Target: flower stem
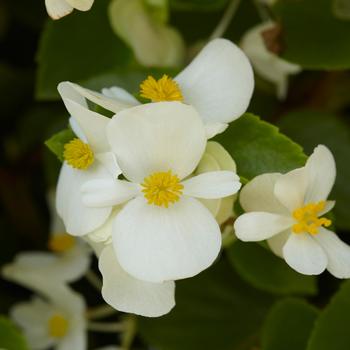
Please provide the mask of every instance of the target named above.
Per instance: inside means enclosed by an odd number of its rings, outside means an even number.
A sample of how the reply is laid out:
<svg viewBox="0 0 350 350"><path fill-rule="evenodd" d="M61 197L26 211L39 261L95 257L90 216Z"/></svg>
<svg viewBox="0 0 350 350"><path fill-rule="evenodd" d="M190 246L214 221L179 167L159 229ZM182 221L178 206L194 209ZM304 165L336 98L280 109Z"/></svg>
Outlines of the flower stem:
<svg viewBox="0 0 350 350"><path fill-rule="evenodd" d="M89 309L87 313L87 318L91 320L101 319L102 318L110 316L118 312L117 310L106 304L107 305L102 305Z"/></svg>
<svg viewBox="0 0 350 350"><path fill-rule="evenodd" d="M110 333L121 332L125 330L125 325L124 323L116 322L89 322L87 327L89 331L97 332Z"/></svg>
<svg viewBox="0 0 350 350"><path fill-rule="evenodd" d="M99 291L101 291L102 287L102 282L101 278L94 272L95 271L89 270L86 274L85 276L89 283Z"/></svg>

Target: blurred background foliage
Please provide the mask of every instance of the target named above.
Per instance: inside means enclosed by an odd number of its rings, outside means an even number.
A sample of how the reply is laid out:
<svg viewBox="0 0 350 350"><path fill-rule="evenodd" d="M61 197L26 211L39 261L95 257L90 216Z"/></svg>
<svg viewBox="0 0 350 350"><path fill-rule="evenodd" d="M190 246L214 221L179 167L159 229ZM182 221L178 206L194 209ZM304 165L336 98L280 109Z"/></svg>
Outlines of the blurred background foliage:
<svg viewBox="0 0 350 350"><path fill-rule="evenodd" d="M0 0L0 87L1 97L0 230L0 265L11 260L17 251L46 249L49 220L46 198L47 191L55 185L60 163L44 146L44 141L54 133L66 127L67 115L56 89L58 82L69 80L97 90L107 86L120 85L137 95L139 83L150 73L157 76L165 72L172 76L185 65L211 36L231 2L227 0L139 0L140 10L118 7L117 0L96 0L91 11L84 13L77 11L56 22L48 18L43 0ZM237 241L224 251L220 259L212 268L196 277L177 284L177 306L170 314L158 319L138 318L138 335L133 348L149 348L163 350L305 350L348 350L350 346L350 282L337 281L327 273L318 278L299 275L263 246L255 243L244 244ZM277 99L274 86L257 75L255 92L248 111L279 127L281 132L302 146L306 155L319 143L327 145L336 157L338 175L332 198L338 200L334 214L337 231L343 240L349 243L350 157L350 1L346 0L278 0L272 6L263 5L274 1L241 0L224 36L238 44L246 31L262 21L270 18L278 22L282 30L275 35L273 44L282 57L301 66L303 72L290 78L288 94L284 100ZM306 158L302 149L284 136L274 127L249 114L231 125L227 132L217 138L236 159L239 174L248 180L265 171L286 171L302 165ZM25 290L0 280L0 313L5 315L13 302L29 294ZM0 346L10 350L26 349L12 325L0 318ZM87 289L83 282L75 286L87 296L90 305L98 303L100 297ZM117 337L91 339L91 344L102 345ZM17 339L5 344L9 334Z"/></svg>

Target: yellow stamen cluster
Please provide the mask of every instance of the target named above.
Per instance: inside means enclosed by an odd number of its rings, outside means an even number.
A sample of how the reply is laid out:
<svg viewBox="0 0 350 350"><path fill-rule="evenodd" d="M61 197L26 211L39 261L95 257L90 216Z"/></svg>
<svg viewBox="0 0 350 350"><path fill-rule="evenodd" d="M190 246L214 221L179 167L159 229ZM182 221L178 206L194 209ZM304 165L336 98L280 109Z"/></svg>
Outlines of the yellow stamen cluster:
<svg viewBox="0 0 350 350"><path fill-rule="evenodd" d="M167 172L156 172L145 178L142 184L144 196L148 200L148 204L153 204L159 206L163 206L167 208L171 204L177 202L182 194L183 186L180 182L180 180L177 176L172 174L170 170Z"/></svg>
<svg viewBox="0 0 350 350"><path fill-rule="evenodd" d="M180 88L177 83L171 78L164 74L159 80L155 80L152 76L148 76L146 80L141 83L140 88L140 96L149 99L153 102L170 101L183 101L183 97Z"/></svg>
<svg viewBox="0 0 350 350"><path fill-rule="evenodd" d="M86 170L91 166L94 161L94 155L92 150L90 146L79 139L77 137L64 145L64 151L63 156L67 163L74 168L82 170Z"/></svg>
<svg viewBox="0 0 350 350"><path fill-rule="evenodd" d="M54 314L49 320L49 326L48 324L49 331L49 335L52 337L57 338L61 338L65 336L67 334L68 330L68 322L63 316L59 314Z"/></svg>
<svg viewBox="0 0 350 350"><path fill-rule="evenodd" d="M50 250L58 253L62 253L67 251L73 248L76 242L75 238L72 236L65 233L61 233L53 236L49 241L48 246Z"/></svg>
<svg viewBox="0 0 350 350"><path fill-rule="evenodd" d="M321 201L317 203L310 203L302 207L297 209L293 212L293 216L297 223L293 225L292 229L294 233L308 233L314 235L318 234L319 228L322 226L328 227L332 224L331 220L324 218L319 218L320 213L325 209L325 201Z"/></svg>

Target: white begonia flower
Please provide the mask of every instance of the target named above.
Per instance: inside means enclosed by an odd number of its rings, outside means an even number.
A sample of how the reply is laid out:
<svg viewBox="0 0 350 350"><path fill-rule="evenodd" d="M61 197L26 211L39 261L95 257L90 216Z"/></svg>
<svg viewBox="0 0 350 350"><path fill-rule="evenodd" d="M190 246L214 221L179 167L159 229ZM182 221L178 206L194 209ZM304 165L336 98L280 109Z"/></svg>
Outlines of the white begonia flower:
<svg viewBox="0 0 350 350"><path fill-rule="evenodd" d="M233 171L216 171L203 174L186 179L196 168L204 152L206 144L205 130L202 121L194 108L178 102L160 102L137 106L118 113L109 123L107 129L107 136L123 174L128 181L112 179L96 179L86 182L82 187L84 204L89 207L99 207L104 208L126 203L115 219L113 226L113 243L119 263L126 272L138 279L156 283L190 277L210 266L220 252L221 238L219 226L210 212L197 198L215 199L230 196L238 191L240 187L239 177Z"/></svg>
<svg viewBox="0 0 350 350"><path fill-rule="evenodd" d="M259 241L267 239L268 244L274 253L284 258L289 265L298 272L309 275L321 274L325 269L338 278L350 278L350 247L341 241L336 234L325 228L331 225L330 219L321 217L332 209L335 202L326 200L334 183L336 174L335 161L330 151L324 146L320 144L314 151L303 168L296 169L283 175L276 173L259 175L245 186L241 192L240 201L243 208L247 213L239 217L234 224L235 231L238 238L244 241Z"/></svg>
<svg viewBox="0 0 350 350"><path fill-rule="evenodd" d="M140 85L141 96L154 102L169 101L179 101L192 106L197 110L205 125L207 138L212 137L226 129L229 123L240 117L247 110L254 88L254 76L252 68L248 59L241 49L227 39L215 39L207 44L188 66L173 79L165 75L161 79L157 80L150 76ZM117 93L113 98L92 91L71 83L65 82L78 95L83 96L93 102L115 113L139 103L129 94L120 88L115 88ZM126 100L124 95L129 96Z"/></svg>
<svg viewBox="0 0 350 350"><path fill-rule="evenodd" d="M94 2L94 0L45 0L45 3L47 11L50 17L55 20L59 19L69 14L75 9L82 11L89 11L92 6Z"/></svg>
<svg viewBox="0 0 350 350"><path fill-rule="evenodd" d="M257 74L268 81L276 85L278 98L283 99L286 97L288 88L288 75L297 74L302 70L300 66L289 62L281 58L277 55L267 49L264 42L262 34L263 32L276 26L276 23L269 21L251 28L244 35L241 44L242 49L249 58Z"/></svg>
<svg viewBox="0 0 350 350"><path fill-rule="evenodd" d="M57 285L53 288L42 290L42 293L46 296L46 300L35 296L30 302L23 302L15 305L11 308L10 313L11 318L22 328L29 345L32 350L43 350L52 348L56 350L86 350L87 346L86 324L85 315L86 310L83 298L78 294L72 291L68 287L61 285Z"/></svg>

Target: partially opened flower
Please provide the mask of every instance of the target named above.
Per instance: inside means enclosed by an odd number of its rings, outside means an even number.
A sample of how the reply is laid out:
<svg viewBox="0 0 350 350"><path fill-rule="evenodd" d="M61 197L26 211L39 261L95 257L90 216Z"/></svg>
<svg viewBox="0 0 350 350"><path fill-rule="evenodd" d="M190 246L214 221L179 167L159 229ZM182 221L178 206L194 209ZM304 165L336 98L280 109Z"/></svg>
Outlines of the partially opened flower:
<svg viewBox="0 0 350 350"><path fill-rule="evenodd" d="M51 18L52 18L56 20L69 14L75 9L82 11L89 11L92 6L94 2L94 0L45 0L45 3L47 11Z"/></svg>
<svg viewBox="0 0 350 350"><path fill-rule="evenodd" d="M301 67L295 64L289 62L281 58L276 54L270 51L266 47L262 34L265 30L273 29L277 24L273 22L269 21L251 28L248 32L244 34L241 44L242 49L249 58L257 74L268 81L276 85L278 98L283 99L286 97L288 86L288 76L299 73L301 71Z"/></svg>
<svg viewBox="0 0 350 350"><path fill-rule="evenodd" d="M339 278L350 278L350 247L341 241L335 233L326 228L331 225L331 220L323 216L332 209L335 203L327 200L335 180L336 171L334 159L330 151L324 146L320 145L316 148L304 167L289 172L283 175L276 173L259 175L245 186L241 192L240 199L242 206L247 213L239 217L236 221L234 227L238 238L244 241L260 241L266 239L273 252L284 258L289 265L298 272L309 275L320 274L326 269L335 276Z"/></svg>
<svg viewBox="0 0 350 350"><path fill-rule="evenodd" d="M204 126L197 112L193 107L177 102L161 102L137 106L118 113L109 123L107 129L107 136L123 174L128 181L111 179L93 179L82 186L84 204L92 208L99 207L104 208L126 203L115 219L113 226L113 242L117 258L123 269L135 278L151 282L160 282L193 276L208 267L218 255L221 243L220 229L212 214L197 198L215 199L230 196L240 189L239 177L232 171L214 171L187 178L196 168L205 150L206 138Z"/></svg>

